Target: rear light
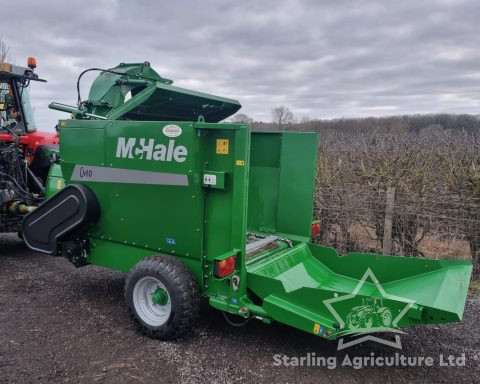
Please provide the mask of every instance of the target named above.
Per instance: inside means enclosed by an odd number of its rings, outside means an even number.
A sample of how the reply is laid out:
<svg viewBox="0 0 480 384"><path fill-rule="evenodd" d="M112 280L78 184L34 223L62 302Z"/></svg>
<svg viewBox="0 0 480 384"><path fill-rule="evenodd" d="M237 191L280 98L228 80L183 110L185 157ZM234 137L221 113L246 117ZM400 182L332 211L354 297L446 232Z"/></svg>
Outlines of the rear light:
<svg viewBox="0 0 480 384"><path fill-rule="evenodd" d="M222 260L215 260L214 273L216 277L221 278L222 278L229 275L233 273L235 269L235 256L231 256L227 258Z"/></svg>
<svg viewBox="0 0 480 384"><path fill-rule="evenodd" d="M313 224L312 222L311 233L312 238L317 237L320 231L320 223L318 222L314 222Z"/></svg>

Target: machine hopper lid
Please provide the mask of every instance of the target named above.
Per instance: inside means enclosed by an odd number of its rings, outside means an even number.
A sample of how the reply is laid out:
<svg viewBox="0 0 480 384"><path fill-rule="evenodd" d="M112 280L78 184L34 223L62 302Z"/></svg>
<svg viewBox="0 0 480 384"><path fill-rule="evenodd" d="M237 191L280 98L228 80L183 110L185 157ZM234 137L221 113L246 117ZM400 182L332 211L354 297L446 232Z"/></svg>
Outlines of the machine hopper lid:
<svg viewBox="0 0 480 384"><path fill-rule="evenodd" d="M140 103L132 103L132 107L121 118L134 120L197 121L201 115L205 121L215 123L221 121L237 112L241 107L240 103L236 100L221 97L195 91L173 86L165 83L156 82L155 88L148 93L148 88L138 91L137 94L147 90L148 96Z"/></svg>

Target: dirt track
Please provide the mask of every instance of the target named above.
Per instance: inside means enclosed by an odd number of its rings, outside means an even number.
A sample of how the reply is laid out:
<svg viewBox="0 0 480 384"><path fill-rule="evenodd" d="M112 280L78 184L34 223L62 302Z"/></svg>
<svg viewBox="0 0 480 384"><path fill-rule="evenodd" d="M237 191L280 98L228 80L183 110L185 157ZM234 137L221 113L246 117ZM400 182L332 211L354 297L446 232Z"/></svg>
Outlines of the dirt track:
<svg viewBox="0 0 480 384"><path fill-rule="evenodd" d="M228 383L241 382L252 383L271 382L308 383L312 382L365 383L429 382L468 383L478 382L480 375L480 343L478 317L480 310L480 293L470 293L463 324L421 327L407 330L407 335L402 336L402 351L370 342L337 353L337 343L328 342L279 324L265 325L253 320L242 328L234 328L227 324L220 313L204 305L200 321L184 339L173 342L162 342L149 339L137 334L131 323L123 302L123 274L91 266L76 269L62 258L54 258L27 250L15 236L0 235L0 383L90 382L109 383L127 382L136 383L196 383L211 382ZM346 353L350 356L369 356L372 352L377 356L392 356L397 352L407 356L432 356L435 361L434 367L368 367L356 370L351 367L339 367ZM315 367L274 367L273 355L303 356L314 352L318 356L338 357L337 368ZM466 353L466 367L438 367L439 354L459 356Z"/></svg>

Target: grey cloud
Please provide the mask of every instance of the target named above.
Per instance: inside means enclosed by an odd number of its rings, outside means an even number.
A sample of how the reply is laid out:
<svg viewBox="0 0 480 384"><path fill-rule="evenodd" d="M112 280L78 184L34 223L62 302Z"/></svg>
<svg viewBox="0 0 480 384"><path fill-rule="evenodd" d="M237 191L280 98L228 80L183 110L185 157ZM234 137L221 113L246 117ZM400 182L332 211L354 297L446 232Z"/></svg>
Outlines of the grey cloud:
<svg viewBox="0 0 480 384"><path fill-rule="evenodd" d="M91 67L110 67L122 62L149 60L162 76L173 79L176 85L239 99L243 106L243 112L258 120L270 120L270 108L282 104L287 105L297 116L308 115L312 118L438 112L477 113L480 106L479 32L480 7L476 1L408 1L396 2L374 1L219 1L135 2L108 0L94 1L49 1L48 6L41 2L19 0L17 5L27 11L22 17L2 20L0 32L11 46L18 64L22 64L28 55L35 55L39 63L38 73L49 80L48 85L35 85L32 94L39 125L50 130L62 114L47 109L48 103L54 100L74 104L76 100L75 84L79 71ZM90 76L82 83L82 95L87 96Z"/></svg>

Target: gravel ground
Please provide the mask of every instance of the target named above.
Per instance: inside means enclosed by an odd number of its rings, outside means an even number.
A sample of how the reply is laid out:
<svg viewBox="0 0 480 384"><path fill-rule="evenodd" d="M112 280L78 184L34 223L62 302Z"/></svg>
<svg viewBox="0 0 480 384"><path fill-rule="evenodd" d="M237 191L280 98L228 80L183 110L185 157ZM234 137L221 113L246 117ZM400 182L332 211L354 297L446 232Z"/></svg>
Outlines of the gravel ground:
<svg viewBox="0 0 480 384"><path fill-rule="evenodd" d="M92 266L76 269L65 260L31 252L14 236L0 235L0 383L42 383L46 382L105 383L181 383L232 383L237 382L308 383L312 382L369 383L427 382L438 383L480 382L480 351L477 319L480 308L480 293L470 293L463 324L417 327L402 335L402 351L370 342L337 353L337 342L330 342L279 324L266 325L254 320L239 329L227 324L220 313L203 304L200 321L181 341L163 342L149 339L137 333L131 323L123 302L124 274ZM370 356L372 352L376 356L393 356L398 353L408 356L431 356L434 360L433 367L366 367L359 369L342 365L346 355L352 359L356 356ZM307 356L307 352L337 360L337 368L274 366L274 355ZM439 355L460 357L464 352L466 357L465 366L439 367Z"/></svg>

